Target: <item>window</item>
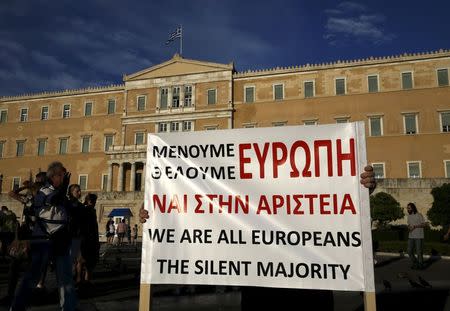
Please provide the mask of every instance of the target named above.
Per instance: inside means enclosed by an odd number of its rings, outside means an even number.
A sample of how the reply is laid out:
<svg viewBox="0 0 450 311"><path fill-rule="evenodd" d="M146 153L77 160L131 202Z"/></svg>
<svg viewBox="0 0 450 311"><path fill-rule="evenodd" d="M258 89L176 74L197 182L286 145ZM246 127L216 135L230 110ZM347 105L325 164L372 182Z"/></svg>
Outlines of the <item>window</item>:
<svg viewBox="0 0 450 311"><path fill-rule="evenodd" d="M104 144L104 151L108 151L111 146L113 146L114 140L114 135L105 135Z"/></svg>
<svg viewBox="0 0 450 311"><path fill-rule="evenodd" d="M254 96L255 91L255 87L253 86L249 86L251 87L245 87L245 103L253 103L255 99Z"/></svg>
<svg viewBox="0 0 450 311"><path fill-rule="evenodd" d="M158 126L158 132L167 132L167 123L159 123Z"/></svg>
<svg viewBox="0 0 450 311"><path fill-rule="evenodd" d="M347 123L349 122L349 118L347 117L337 117L339 118L335 118L337 124L342 123Z"/></svg>
<svg viewBox="0 0 450 311"><path fill-rule="evenodd" d="M101 187L102 191L107 191L108 183L108 176L110 175L106 174L102 174L102 180Z"/></svg>
<svg viewBox="0 0 450 311"><path fill-rule="evenodd" d="M441 125L442 132L450 132L450 111L448 111L440 113Z"/></svg>
<svg viewBox="0 0 450 311"><path fill-rule="evenodd" d="M284 88L283 84L275 84L277 85L273 85L274 99L275 100L283 100L284 96Z"/></svg>
<svg viewBox="0 0 450 311"><path fill-rule="evenodd" d="M116 101L113 99L109 99L108 101L107 110L107 114L114 114L116 109Z"/></svg>
<svg viewBox="0 0 450 311"><path fill-rule="evenodd" d="M4 141L0 141L0 158L3 158L4 157L3 153L4 153L5 142Z"/></svg>
<svg viewBox="0 0 450 311"><path fill-rule="evenodd" d="M185 86L184 92L184 106L187 107L191 107L192 105L192 86Z"/></svg>
<svg viewBox="0 0 450 311"><path fill-rule="evenodd" d="M170 131L172 132L176 132L180 131L180 122L171 122L170 125Z"/></svg>
<svg viewBox="0 0 450 311"><path fill-rule="evenodd" d="M372 165L375 177L376 178L378 179L385 178L385 168L384 163L372 163Z"/></svg>
<svg viewBox="0 0 450 311"><path fill-rule="evenodd" d="M438 86L447 86L449 85L448 70L449 69L439 69L437 70Z"/></svg>
<svg viewBox="0 0 450 311"><path fill-rule="evenodd" d="M407 162L408 179L409 178L421 178L421 162L415 161L413 162Z"/></svg>
<svg viewBox="0 0 450 311"><path fill-rule="evenodd" d="M211 89L207 91L207 104L209 105L216 104L216 89Z"/></svg>
<svg viewBox="0 0 450 311"><path fill-rule="evenodd" d="M59 154L62 155L67 153L68 142L68 138L60 138L59 141Z"/></svg>
<svg viewBox="0 0 450 311"><path fill-rule="evenodd" d="M317 120L305 120L304 123L304 125L316 125L318 124Z"/></svg>
<svg viewBox="0 0 450 311"><path fill-rule="evenodd" d="M79 175L78 184L80 185L80 189L83 190L87 190L88 176L87 174L81 174Z"/></svg>
<svg viewBox="0 0 450 311"><path fill-rule="evenodd" d="M0 113L0 123L6 123L7 119L7 110L1 110Z"/></svg>
<svg viewBox="0 0 450 311"><path fill-rule="evenodd" d="M183 131L192 131L192 121L183 121Z"/></svg>
<svg viewBox="0 0 450 311"><path fill-rule="evenodd" d="M18 189L20 186L21 182L21 178L19 177L13 177L12 185L12 189L13 191Z"/></svg>
<svg viewBox="0 0 450 311"><path fill-rule="evenodd" d="M168 107L168 88L163 88L161 89L160 100L160 109L163 110L167 109Z"/></svg>
<svg viewBox="0 0 450 311"><path fill-rule="evenodd" d="M139 111L143 111L145 110L146 102L146 96L138 96L137 99L137 110Z"/></svg>
<svg viewBox="0 0 450 311"><path fill-rule="evenodd" d="M335 81L335 94L338 95L345 95L346 93L346 82L345 78L336 78Z"/></svg>
<svg viewBox="0 0 450 311"><path fill-rule="evenodd" d="M304 84L304 96L305 98L309 98L314 97L315 93L314 86L314 81L305 81Z"/></svg>
<svg viewBox="0 0 450 311"><path fill-rule="evenodd" d="M413 87L413 81L412 72L404 72L400 75L402 75L402 89L405 90L412 89Z"/></svg>
<svg viewBox="0 0 450 311"><path fill-rule="evenodd" d="M20 111L20 122L26 122L28 119L28 108L22 108Z"/></svg>
<svg viewBox="0 0 450 311"><path fill-rule="evenodd" d="M85 104L84 115L86 116L90 116L92 115L92 111L93 103L91 102L86 102Z"/></svg>
<svg viewBox="0 0 450 311"><path fill-rule="evenodd" d="M179 108L180 106L180 87L176 86L178 87L173 87L172 92L172 107L175 108Z"/></svg>
<svg viewBox="0 0 450 311"><path fill-rule="evenodd" d="M65 104L63 107L63 118L69 118L70 116L70 104Z"/></svg>
<svg viewBox="0 0 450 311"><path fill-rule="evenodd" d="M136 132L135 135L135 144L138 145L143 145L144 143L144 132Z"/></svg>
<svg viewBox="0 0 450 311"><path fill-rule="evenodd" d="M418 132L417 125L417 114L404 114L404 126L405 134L415 134Z"/></svg>
<svg viewBox="0 0 450 311"><path fill-rule="evenodd" d="M450 160L444 160L444 166L445 174L445 178L450 178Z"/></svg>
<svg viewBox="0 0 450 311"><path fill-rule="evenodd" d="M49 107L47 106L45 106L41 108L41 120L48 120L49 114Z"/></svg>
<svg viewBox="0 0 450 311"><path fill-rule="evenodd" d="M254 123L245 123L244 125L243 123L243 128L256 128L256 124Z"/></svg>
<svg viewBox="0 0 450 311"><path fill-rule="evenodd" d="M382 117L380 116L376 116L372 117L369 117L369 132L370 136L382 136L383 134Z"/></svg>
<svg viewBox="0 0 450 311"><path fill-rule="evenodd" d="M218 126L216 125L211 125L209 126L205 126L204 129L208 131L211 130L217 130L218 128Z"/></svg>
<svg viewBox="0 0 450 311"><path fill-rule="evenodd" d="M24 155L25 141L16 141L16 156L19 157Z"/></svg>
<svg viewBox="0 0 450 311"><path fill-rule="evenodd" d="M91 136L83 136L82 139L82 145L81 152L84 153L89 153L90 151L90 146Z"/></svg>
<svg viewBox="0 0 450 311"><path fill-rule="evenodd" d="M46 147L47 139L39 139L38 142L38 147L37 154L38 156L42 156L46 153L45 152Z"/></svg>
<svg viewBox="0 0 450 311"><path fill-rule="evenodd" d="M379 92L378 79L378 75L371 75L369 76L368 77L368 89L369 93Z"/></svg>

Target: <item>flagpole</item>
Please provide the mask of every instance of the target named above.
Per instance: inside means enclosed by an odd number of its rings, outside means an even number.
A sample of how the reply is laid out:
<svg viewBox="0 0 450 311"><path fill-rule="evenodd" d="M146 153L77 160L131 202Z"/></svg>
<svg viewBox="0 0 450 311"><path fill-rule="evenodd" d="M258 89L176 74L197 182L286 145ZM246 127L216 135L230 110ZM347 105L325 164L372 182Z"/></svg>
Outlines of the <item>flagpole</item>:
<svg viewBox="0 0 450 311"><path fill-rule="evenodd" d="M180 39L180 56L181 56L183 55L182 50L182 44L183 36L182 25L180 25L181 34Z"/></svg>

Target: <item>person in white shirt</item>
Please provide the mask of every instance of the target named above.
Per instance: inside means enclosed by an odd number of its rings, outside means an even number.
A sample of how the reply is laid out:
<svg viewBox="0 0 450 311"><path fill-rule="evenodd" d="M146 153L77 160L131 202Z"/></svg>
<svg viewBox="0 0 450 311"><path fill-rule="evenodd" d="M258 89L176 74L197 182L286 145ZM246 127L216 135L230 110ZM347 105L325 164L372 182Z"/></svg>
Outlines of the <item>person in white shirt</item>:
<svg viewBox="0 0 450 311"><path fill-rule="evenodd" d="M426 223L422 214L418 212L415 203L408 203L407 208L408 215L407 218L407 222L409 231L408 242L408 255L412 262L412 269L424 269L423 260L423 251L424 229Z"/></svg>

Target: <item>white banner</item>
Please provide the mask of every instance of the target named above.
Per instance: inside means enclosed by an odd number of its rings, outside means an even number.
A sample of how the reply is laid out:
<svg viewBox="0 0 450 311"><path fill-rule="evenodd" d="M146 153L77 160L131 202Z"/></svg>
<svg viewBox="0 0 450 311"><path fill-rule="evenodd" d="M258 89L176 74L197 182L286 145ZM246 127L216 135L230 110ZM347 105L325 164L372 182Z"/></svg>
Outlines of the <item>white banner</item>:
<svg viewBox="0 0 450 311"><path fill-rule="evenodd" d="M149 134L148 141L145 186L145 206L151 217L144 226L142 257L141 282L145 284L209 284L367 291L374 291L374 285L368 190L360 185L360 175L366 163L364 124L360 122L317 126L296 126L157 134Z"/></svg>

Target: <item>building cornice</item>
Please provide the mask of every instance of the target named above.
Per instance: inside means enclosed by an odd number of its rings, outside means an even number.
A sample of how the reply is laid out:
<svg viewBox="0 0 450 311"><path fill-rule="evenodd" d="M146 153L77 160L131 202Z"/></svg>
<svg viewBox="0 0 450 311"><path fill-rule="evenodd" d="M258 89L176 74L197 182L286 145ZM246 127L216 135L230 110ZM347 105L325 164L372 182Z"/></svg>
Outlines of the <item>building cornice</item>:
<svg viewBox="0 0 450 311"><path fill-rule="evenodd" d="M39 99L52 98L69 96L80 95L92 95L96 93L102 93L114 91L124 91L126 85L122 84L116 84L118 85L102 86L96 86L78 89L69 90L69 89L58 91L50 92L46 92L31 94L26 94L14 96L0 96L0 102L9 102L22 100Z"/></svg>
<svg viewBox="0 0 450 311"><path fill-rule="evenodd" d="M267 76L276 74L297 73L302 73L320 70L331 69L336 69L354 67L358 66L375 65L413 61L418 61L450 57L450 50L446 49L441 49L437 51L417 53L405 53L400 55L376 57L371 57L363 59L347 60L338 60L333 62L329 62L314 64L309 64L285 67L277 67L268 69L250 70L234 73L232 78L236 79L252 77Z"/></svg>

